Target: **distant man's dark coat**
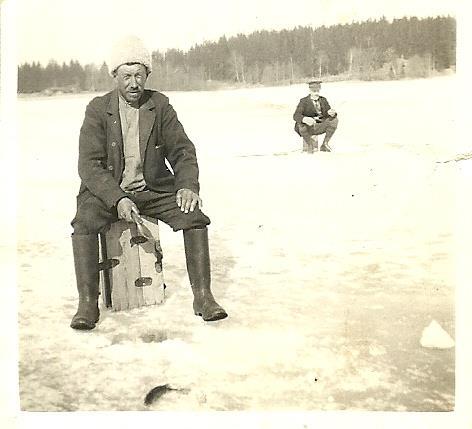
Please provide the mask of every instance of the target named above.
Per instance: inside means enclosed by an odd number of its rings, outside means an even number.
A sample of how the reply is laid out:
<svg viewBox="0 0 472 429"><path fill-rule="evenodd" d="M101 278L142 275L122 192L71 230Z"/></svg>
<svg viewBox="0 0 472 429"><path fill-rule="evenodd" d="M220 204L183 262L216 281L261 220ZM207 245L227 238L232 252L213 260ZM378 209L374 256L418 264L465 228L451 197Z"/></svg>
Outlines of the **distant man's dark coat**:
<svg viewBox="0 0 472 429"><path fill-rule="evenodd" d="M299 125L302 123L303 117L307 116L309 117L316 118L318 123L330 118L327 112L331 108L326 98L322 96L319 97L321 112L320 114L317 114L312 100L310 95L302 98L299 103L297 107L293 116L295 123L295 131L300 135L299 129Z"/></svg>
<svg viewBox="0 0 472 429"><path fill-rule="evenodd" d="M188 137L167 97L157 91L145 90L141 102L139 121L139 140L144 176L147 186L155 191L175 192L180 189L186 188L199 193L198 168L195 147ZM79 204L92 194L98 197L110 208L114 207L120 199L128 195L120 187L124 166L124 153L117 89L93 100L87 105L84 121L80 131L78 167L81 185L77 199ZM165 159L169 162L173 172L166 166Z"/></svg>

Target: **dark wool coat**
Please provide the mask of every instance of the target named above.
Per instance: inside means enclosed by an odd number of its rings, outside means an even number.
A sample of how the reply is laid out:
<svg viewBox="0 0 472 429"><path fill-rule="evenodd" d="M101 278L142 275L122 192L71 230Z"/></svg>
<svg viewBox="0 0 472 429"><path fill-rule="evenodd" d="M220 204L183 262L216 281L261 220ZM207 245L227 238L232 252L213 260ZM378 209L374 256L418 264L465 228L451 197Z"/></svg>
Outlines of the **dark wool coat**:
<svg viewBox="0 0 472 429"><path fill-rule="evenodd" d="M298 127L302 122L303 116L313 117L318 119L318 122L325 120L329 118L328 111L331 108L326 98L322 96L319 96L321 110L321 114L317 115L313 102L310 97L310 95L302 98L299 103L297 107L293 116L295 123L295 131L300 135Z"/></svg>
<svg viewBox="0 0 472 429"><path fill-rule="evenodd" d="M175 192L183 187L199 193L199 174L195 148L186 133L167 97L157 91L145 90L141 100L139 116L139 141L141 156L143 160L143 174L147 185L151 190L158 191ZM128 195L120 187L124 166L123 142L119 109L118 91L115 90L92 100L87 106L83 123L80 131L78 168L81 184L77 199L78 205L92 194L98 197L110 208L114 207L120 199ZM173 172L166 166L165 159L169 162Z"/></svg>

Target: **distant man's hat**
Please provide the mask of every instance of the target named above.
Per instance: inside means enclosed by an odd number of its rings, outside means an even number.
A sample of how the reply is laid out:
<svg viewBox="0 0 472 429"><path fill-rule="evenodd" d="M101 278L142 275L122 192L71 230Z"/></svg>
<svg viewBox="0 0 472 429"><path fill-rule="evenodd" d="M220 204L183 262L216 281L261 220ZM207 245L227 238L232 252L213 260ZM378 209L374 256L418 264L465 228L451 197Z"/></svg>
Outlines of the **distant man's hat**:
<svg viewBox="0 0 472 429"><path fill-rule="evenodd" d="M144 65L150 74L152 68L151 65L151 57L149 52L142 40L135 36L129 35L118 40L113 44L109 60L109 71L112 76L120 65L132 63L138 63Z"/></svg>
<svg viewBox="0 0 472 429"><path fill-rule="evenodd" d="M309 86L321 86L322 81L317 79L311 79L307 82Z"/></svg>

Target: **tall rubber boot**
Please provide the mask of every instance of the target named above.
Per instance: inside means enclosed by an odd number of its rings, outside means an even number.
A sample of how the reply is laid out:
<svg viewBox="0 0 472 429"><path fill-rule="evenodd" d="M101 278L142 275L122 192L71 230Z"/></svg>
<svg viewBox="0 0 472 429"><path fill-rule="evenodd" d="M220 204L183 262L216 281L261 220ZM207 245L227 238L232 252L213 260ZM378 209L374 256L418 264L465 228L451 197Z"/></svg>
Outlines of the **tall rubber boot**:
<svg viewBox="0 0 472 429"><path fill-rule="evenodd" d="M98 264L99 260L98 239L98 235L80 235L72 234L72 241L75 270L79 300L78 309L72 320L70 325L73 329L84 330L90 330L94 328L99 319L98 299L99 295L99 275Z"/></svg>
<svg viewBox="0 0 472 429"><path fill-rule="evenodd" d="M222 319L227 317L227 313L215 300L212 294L210 286L211 282L210 265L208 238L208 231L206 227L199 229L191 229L183 231L187 268L188 274L194 296L193 307L195 315L201 316L206 321L213 321Z"/></svg>

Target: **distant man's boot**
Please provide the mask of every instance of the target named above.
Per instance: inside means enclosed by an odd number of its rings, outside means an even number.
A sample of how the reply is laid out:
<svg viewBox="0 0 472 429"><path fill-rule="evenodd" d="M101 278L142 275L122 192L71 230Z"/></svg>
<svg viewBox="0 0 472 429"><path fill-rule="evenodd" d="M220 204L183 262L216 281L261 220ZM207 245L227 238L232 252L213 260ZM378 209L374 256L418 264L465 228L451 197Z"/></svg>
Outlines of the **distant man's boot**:
<svg viewBox="0 0 472 429"><path fill-rule="evenodd" d="M227 313L215 300L212 294L210 286L211 281L210 268L210 262L208 240L208 231L206 227L199 229L191 229L183 231L187 268L189 278L194 296L193 308L195 315L199 315L206 321L213 321L222 319L227 317Z"/></svg>
<svg viewBox="0 0 472 429"><path fill-rule="evenodd" d="M328 143L331 139L337 128L338 123L338 119L339 118L336 117L329 119L325 122L326 128L326 130L323 143L321 146L320 150L323 151L327 152L331 152L332 150Z"/></svg>
<svg viewBox="0 0 472 429"><path fill-rule="evenodd" d="M320 151L329 152L331 152L332 151L330 147L327 142L325 142L321 145L320 150Z"/></svg>
<svg viewBox="0 0 472 429"><path fill-rule="evenodd" d="M98 235L80 235L72 234L72 240L75 270L79 300L78 309L72 320L70 325L73 329L84 330L90 330L94 328L99 319L98 299L99 295L99 276L98 263L99 259L98 242Z"/></svg>

